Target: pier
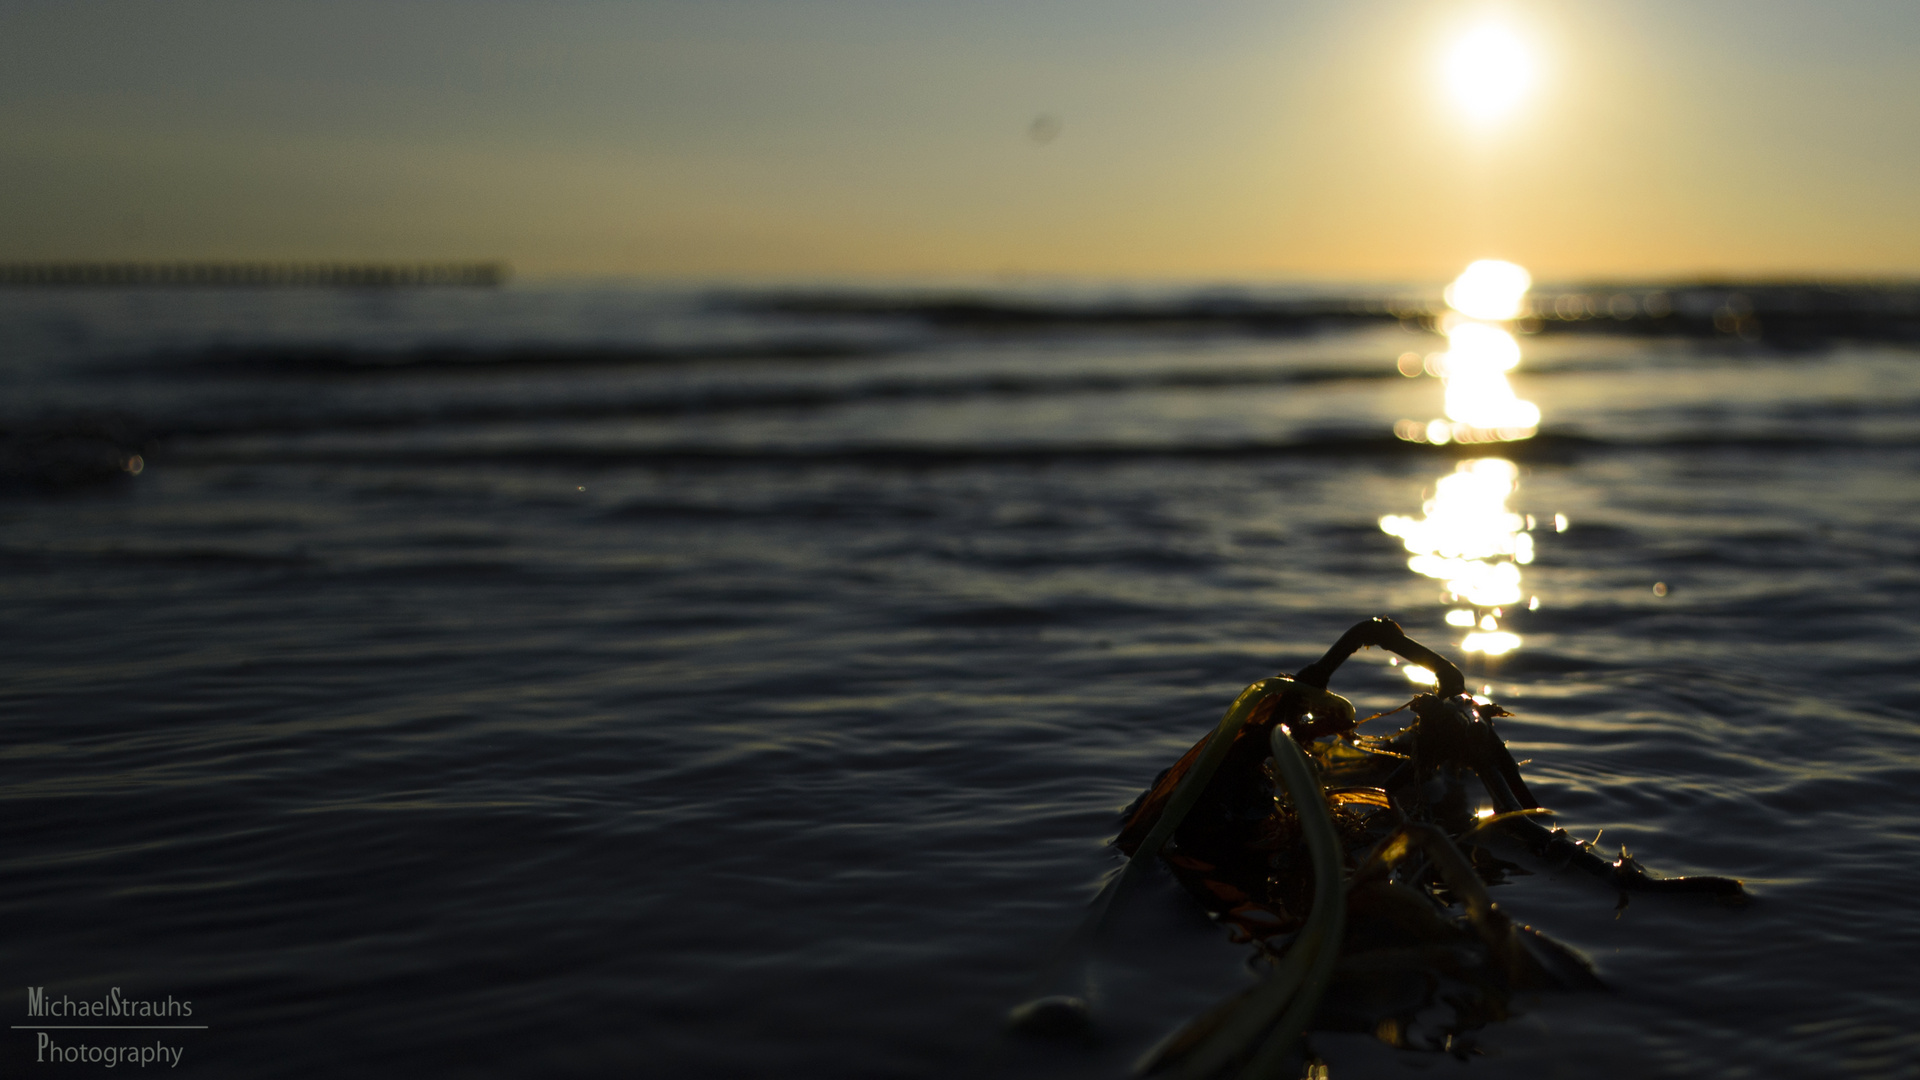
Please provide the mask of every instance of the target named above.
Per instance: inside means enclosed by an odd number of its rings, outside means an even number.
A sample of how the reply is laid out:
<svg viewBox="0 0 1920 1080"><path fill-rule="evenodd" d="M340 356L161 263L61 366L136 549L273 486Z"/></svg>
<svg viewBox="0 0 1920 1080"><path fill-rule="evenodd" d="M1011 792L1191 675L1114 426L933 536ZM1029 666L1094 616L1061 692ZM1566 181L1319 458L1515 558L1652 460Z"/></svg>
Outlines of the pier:
<svg viewBox="0 0 1920 1080"><path fill-rule="evenodd" d="M47 261L0 263L0 287L202 287L225 288L279 287L350 288L498 287L507 281L511 272L504 262L441 262L419 263L224 261L185 261L165 262Z"/></svg>

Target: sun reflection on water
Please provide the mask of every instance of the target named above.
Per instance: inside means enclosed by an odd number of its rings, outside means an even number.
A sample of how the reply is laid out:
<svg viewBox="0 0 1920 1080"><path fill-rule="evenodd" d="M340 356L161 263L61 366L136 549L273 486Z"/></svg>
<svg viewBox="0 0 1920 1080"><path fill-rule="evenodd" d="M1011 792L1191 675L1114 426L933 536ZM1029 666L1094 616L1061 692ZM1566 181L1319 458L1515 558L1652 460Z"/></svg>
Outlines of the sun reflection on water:
<svg viewBox="0 0 1920 1080"><path fill-rule="evenodd" d="M1450 311L1439 320L1438 328L1448 339L1448 348L1427 358L1422 369L1443 380L1445 418L1423 423L1406 419L1396 425L1396 434L1404 440L1439 444L1513 441L1534 436L1541 416L1537 406L1518 397L1506 377L1522 360L1519 344L1505 324L1521 312L1532 281L1527 271L1514 263L1482 259L1470 265L1444 292Z"/></svg>
<svg viewBox="0 0 1920 1080"><path fill-rule="evenodd" d="M1420 574L1445 582L1451 594L1482 610L1518 605L1522 598L1520 566L1533 562L1534 545L1524 517L1507 509L1507 501L1517 487L1518 469L1503 458L1483 458L1461 462L1453 473L1438 479L1433 497L1424 502L1422 519L1390 514L1379 521L1382 530L1401 539L1410 553L1409 567ZM1447 621L1454 624L1486 626L1484 617L1454 612Z"/></svg>
<svg viewBox="0 0 1920 1080"><path fill-rule="evenodd" d="M1511 320L1519 314L1526 294L1531 286L1531 276L1524 268L1510 262L1488 259L1472 262L1444 292L1444 299L1452 309L1472 319L1498 321Z"/></svg>
<svg viewBox="0 0 1920 1080"><path fill-rule="evenodd" d="M1388 515L1380 519L1380 529L1404 542L1412 571L1444 583L1452 609L1444 616L1448 625L1468 631L1460 643L1461 650L1493 657L1521 647L1522 637L1501 627L1501 620L1524 603L1529 611L1539 608L1538 597L1528 597L1522 583L1522 567L1533 563L1535 519L1508 506L1519 487L1520 471L1511 460L1492 456L1465 460L1435 482L1433 496L1424 501L1420 517ZM1449 311L1437 323L1449 346L1414 367L1402 356L1399 369L1410 376L1429 375L1442 379L1445 419L1400 421L1394 430L1401 439L1438 444L1510 442L1530 438L1537 432L1541 412L1533 403L1518 398L1506 377L1521 361L1521 348L1505 323L1523 311L1531 280L1525 269L1510 262L1483 260L1471 264L1444 292ZM1431 673L1410 664L1402 669L1412 682L1432 682ZM1551 520L1556 532L1567 528L1564 514Z"/></svg>

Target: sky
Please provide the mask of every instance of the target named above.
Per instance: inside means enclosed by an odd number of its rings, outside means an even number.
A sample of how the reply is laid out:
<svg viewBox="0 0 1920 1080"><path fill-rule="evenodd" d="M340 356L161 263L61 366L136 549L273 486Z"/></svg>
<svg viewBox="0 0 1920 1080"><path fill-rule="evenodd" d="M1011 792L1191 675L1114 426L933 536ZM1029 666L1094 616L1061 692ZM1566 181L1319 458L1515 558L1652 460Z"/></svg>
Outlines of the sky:
<svg viewBox="0 0 1920 1080"><path fill-rule="evenodd" d="M1735 275L1920 276L1920 5L1907 0L1491 0L636 0L593 2L0 0L0 259L506 259L522 277L632 277L679 280L1018 278L1441 281L1475 258L1510 258L1547 280ZM1444 66L1452 42L1491 25L1522 45L1535 77L1505 117L1480 123L1450 94Z"/></svg>

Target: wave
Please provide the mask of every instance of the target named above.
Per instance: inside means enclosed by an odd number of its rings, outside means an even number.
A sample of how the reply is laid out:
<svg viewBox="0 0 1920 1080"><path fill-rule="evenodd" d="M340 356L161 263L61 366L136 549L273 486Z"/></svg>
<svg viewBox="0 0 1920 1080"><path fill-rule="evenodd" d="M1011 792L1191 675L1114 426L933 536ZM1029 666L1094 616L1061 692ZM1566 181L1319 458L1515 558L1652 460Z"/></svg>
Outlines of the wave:
<svg viewBox="0 0 1920 1080"><path fill-rule="evenodd" d="M245 377L306 377L444 373L465 376L488 372L517 374L583 369L655 366L725 360L772 360L825 361L889 355L902 351L900 345L855 341L776 338L756 341L673 345L541 345L495 346L439 345L398 349L364 348L326 344L283 346L221 346L158 358L160 365L182 371ZM119 365L148 372L156 363L152 356Z"/></svg>
<svg viewBox="0 0 1920 1080"><path fill-rule="evenodd" d="M1228 327L1263 333L1298 333L1341 328L1431 314L1424 302L1372 297L1265 298L1208 292L1152 299L1117 298L1075 299L973 294L918 295L857 292L800 292L743 296L732 301L745 310L786 315L904 319L949 329L1010 330L1062 328L1169 329Z"/></svg>
<svg viewBox="0 0 1920 1080"><path fill-rule="evenodd" d="M43 492L93 487L122 480L144 468L143 450L147 441L143 424L124 417L104 416L69 420L18 423L0 428L0 492L38 491Z"/></svg>
<svg viewBox="0 0 1920 1080"><path fill-rule="evenodd" d="M728 382L651 394L629 390L612 397L567 396L558 400L491 400L438 404L409 411L343 407L317 412L305 403L298 411L253 407L220 415L206 412L142 420L137 426L153 434L212 436L301 433L334 430L389 430L487 423L663 418L825 408L876 402L936 401L948 403L980 397L1020 398L1079 394L1319 385L1342 382L1384 382L1401 378L1394 370L1331 366L1284 368L1232 368L1021 375L1002 373L938 378L868 379L849 384L780 385L760 386Z"/></svg>
<svg viewBox="0 0 1920 1080"><path fill-rule="evenodd" d="M1431 331L1446 308L1436 295L1361 293L1280 296L1205 289L1154 295L1056 295L999 291L927 293L860 290L712 293L685 308L634 310L624 331L638 340L546 341L526 337L460 340L241 342L218 340L115 360L117 370L166 370L250 377L297 377L550 372L743 360L831 361L899 356L948 343L1028 337L1200 334L1256 338L1304 336L1397 325ZM1525 333L1676 338L1794 353L1841 341L1920 343L1920 285L1799 282L1701 282L1657 285L1623 283L1537 289L1516 328Z"/></svg>
<svg viewBox="0 0 1920 1080"><path fill-rule="evenodd" d="M1870 440L1811 436L1707 435L1639 439L1609 439L1571 433L1546 433L1518 442L1434 445L1404 441L1393 436L1358 433L1322 433L1292 439L1197 443L1122 443L1076 442L986 445L858 444L721 446L673 444L652 446L463 444L425 447L274 447L268 451L202 445L169 452L162 460L167 464L202 465L248 463L413 466L510 465L546 468L597 469L664 466L850 466L891 469L927 469L993 465L1038 465L1058 463L1122 463L1131 461L1402 458L1410 460L1497 456L1524 463L1567 463L1596 454L1715 450L1792 455L1825 450L1887 452L1920 449L1920 438Z"/></svg>
<svg viewBox="0 0 1920 1080"><path fill-rule="evenodd" d="M1278 297L1206 290L1152 298L1011 296L992 293L938 293L802 292L738 297L734 302L746 310L796 316L908 320L938 329L1004 332L1027 330L1226 330L1257 334L1298 334L1394 322L1427 330L1446 309L1437 296L1416 294ZM1790 348L1840 340L1920 342L1920 283L1737 280L1682 283L1603 283L1535 289L1519 326L1524 332L1625 334L1754 343L1764 341Z"/></svg>

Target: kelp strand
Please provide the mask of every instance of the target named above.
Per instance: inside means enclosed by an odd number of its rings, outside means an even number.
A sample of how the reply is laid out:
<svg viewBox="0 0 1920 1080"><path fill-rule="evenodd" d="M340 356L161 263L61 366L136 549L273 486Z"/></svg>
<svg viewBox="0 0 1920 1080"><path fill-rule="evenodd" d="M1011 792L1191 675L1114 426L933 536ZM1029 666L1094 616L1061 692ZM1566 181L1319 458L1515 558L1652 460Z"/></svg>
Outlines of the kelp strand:
<svg viewBox="0 0 1920 1080"><path fill-rule="evenodd" d="M1276 726L1270 739L1279 777L1295 808L1308 847L1314 878L1312 906L1305 923L1267 981L1252 992L1183 1063L1180 1080L1203 1080L1245 1055L1248 1047L1258 1045L1252 1062L1238 1074L1249 1079L1269 1073L1291 1050L1317 1010L1336 961L1345 924L1341 846L1318 781L1308 760L1285 726Z"/></svg>

